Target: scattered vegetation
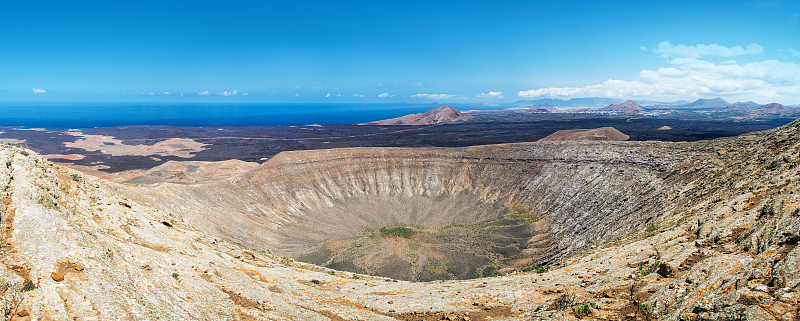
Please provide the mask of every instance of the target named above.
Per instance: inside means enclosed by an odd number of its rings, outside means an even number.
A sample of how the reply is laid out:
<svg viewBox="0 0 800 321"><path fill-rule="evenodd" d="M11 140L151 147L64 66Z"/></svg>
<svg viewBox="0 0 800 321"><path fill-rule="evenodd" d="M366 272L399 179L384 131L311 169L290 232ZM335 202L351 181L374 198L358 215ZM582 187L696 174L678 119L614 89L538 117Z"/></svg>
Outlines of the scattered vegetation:
<svg viewBox="0 0 800 321"><path fill-rule="evenodd" d="M71 178L73 181L80 182L81 182L85 179L79 175L74 173L72 175L71 173Z"/></svg>
<svg viewBox="0 0 800 321"><path fill-rule="evenodd" d="M280 263L286 266L291 266L293 262L294 261L290 258L283 256L285 257L281 257L281 259Z"/></svg>
<svg viewBox="0 0 800 321"><path fill-rule="evenodd" d="M352 276L353 279L360 279L360 277L356 274L354 273Z"/></svg>
<svg viewBox="0 0 800 321"><path fill-rule="evenodd" d="M564 294L554 299L551 303L551 308L557 311L562 311L574 306L576 301L575 295L571 293L567 290L565 290Z"/></svg>
<svg viewBox="0 0 800 321"><path fill-rule="evenodd" d="M415 229L408 227L401 226L391 227L391 228L386 227L379 229L379 234L381 237L390 238L394 237L399 238L404 238L408 239L419 233Z"/></svg>
<svg viewBox="0 0 800 321"><path fill-rule="evenodd" d="M492 230L492 229L516 227L531 224L539 220L540 217L537 211L533 210L531 205L526 203L527 204L517 204L506 208L505 213L502 217L496 220L488 222L488 224L483 228Z"/></svg>
<svg viewBox="0 0 800 321"><path fill-rule="evenodd" d="M766 216L773 216L775 213L775 209L773 204L771 202L763 207L762 208L759 213L759 218Z"/></svg>
<svg viewBox="0 0 800 321"><path fill-rule="evenodd" d="M331 271L326 272L330 275L336 275L335 271L331 270Z"/></svg>
<svg viewBox="0 0 800 321"><path fill-rule="evenodd" d="M431 274L436 275L440 275L438 276L449 274L449 273L452 268L452 267L447 264L443 263L430 262L428 266L425 269L425 271Z"/></svg>
<svg viewBox="0 0 800 321"><path fill-rule="evenodd" d="M779 166L780 162L777 160L773 160L767 167L767 169L771 170L777 168Z"/></svg>
<svg viewBox="0 0 800 321"><path fill-rule="evenodd" d="M176 281L180 281L179 276L180 275L176 272L174 272L173 271L172 276Z"/></svg>
<svg viewBox="0 0 800 321"><path fill-rule="evenodd" d="M11 316L17 309L24 298L22 291L19 286L9 282L7 283L0 284L0 306L2 315L0 315L0 320L9 320Z"/></svg>
<svg viewBox="0 0 800 321"><path fill-rule="evenodd" d="M534 271L537 273L544 273L548 271L551 267L552 266L546 265L541 266L539 265L535 265L533 266L524 268L523 270L522 268L522 272L529 272Z"/></svg>
<svg viewBox="0 0 800 321"><path fill-rule="evenodd" d="M660 224L659 224L656 222L650 222L646 227L646 231L649 233L654 232L660 229Z"/></svg>
<svg viewBox="0 0 800 321"><path fill-rule="evenodd" d="M592 312L590 306L587 304L583 304L577 306L573 308L573 312L576 317L581 318L590 315Z"/></svg>
<svg viewBox="0 0 800 321"><path fill-rule="evenodd" d="M31 291L37 288L36 284L31 280L29 279L26 279L23 284L23 286L22 291L25 292Z"/></svg>
<svg viewBox="0 0 800 321"><path fill-rule="evenodd" d="M653 264L648 266L646 262L639 262L638 265L638 269L642 276L646 276L656 271L660 265L660 263L657 259Z"/></svg>
<svg viewBox="0 0 800 321"><path fill-rule="evenodd" d="M652 320L653 316L647 306L644 302L646 301L645 297L637 293L642 286L642 282L635 282L630 286L629 296L630 304L625 308L625 312L626 311L632 312L634 320L639 320L640 316L644 318L644 320Z"/></svg>

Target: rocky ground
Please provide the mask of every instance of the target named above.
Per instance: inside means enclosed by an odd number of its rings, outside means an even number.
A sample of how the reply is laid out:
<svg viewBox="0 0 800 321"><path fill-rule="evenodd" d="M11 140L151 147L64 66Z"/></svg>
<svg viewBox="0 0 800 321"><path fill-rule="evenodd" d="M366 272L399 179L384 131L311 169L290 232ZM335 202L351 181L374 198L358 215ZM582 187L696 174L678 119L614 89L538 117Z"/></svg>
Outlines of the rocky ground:
<svg viewBox="0 0 800 321"><path fill-rule="evenodd" d="M218 224L218 230L210 230L214 219L190 214L203 192L184 194L189 186L205 192L205 198L229 205L231 195L223 193L218 177L204 186L181 182L133 186L120 184L54 165L26 148L4 146L0 151L0 244L2 317L17 320L44 319L74 319L393 320L495 320L542 319L791 320L800 319L800 250L796 246L800 238L800 167L800 122L794 122L777 129L735 137L689 143L598 142L554 142L476 147L471 150L436 150L439 173L482 165L493 157L511 162L494 166L510 169L507 189L496 189L488 178L465 176L459 184L441 185L447 175L415 185L429 191L436 186L473 188L486 183L486 191L541 197L560 202L556 211L541 214L566 220L550 222L547 235L566 253L540 256L559 259L549 267L541 266L501 276L466 280L414 282L336 271L253 250L244 239L220 239L216 234L255 235L246 222L286 224L289 218L262 220L256 213L274 204L292 205L273 213L301 215L310 207L290 201L316 199L324 205L323 192L294 188L325 177L307 173L333 164L290 161L300 153L283 155L286 161L224 179L225 184L253 183L252 194L272 202L251 204L251 215L232 216L220 211L217 216L240 224ZM362 158L351 169L363 168L366 161L378 169L394 159L411 159L382 153L380 157ZM151 189L172 197L195 196L153 207ZM559 188L537 189L538 184L569 179L568 173L586 173ZM604 188L581 190L579 182L601 184ZM284 192L264 193L265 186L282 186ZM277 227L262 239L280 239ZM328 182L330 196L340 182ZM538 168L536 175L524 176L528 168ZM369 182L369 174L358 179L351 182ZM353 150L336 150L329 153L348 154ZM392 187L374 182L363 186ZM291 180L298 168L307 169ZM600 212L604 204L615 210ZM464 166L444 165L462 161ZM556 170L571 165L573 170Z"/></svg>

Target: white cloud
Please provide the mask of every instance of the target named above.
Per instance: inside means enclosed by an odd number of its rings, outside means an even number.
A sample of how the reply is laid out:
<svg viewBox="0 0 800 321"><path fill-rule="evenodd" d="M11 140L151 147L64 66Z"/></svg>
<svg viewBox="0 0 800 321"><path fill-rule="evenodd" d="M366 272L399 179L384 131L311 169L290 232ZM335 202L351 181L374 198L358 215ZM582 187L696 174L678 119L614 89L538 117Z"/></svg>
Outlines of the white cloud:
<svg viewBox="0 0 800 321"><path fill-rule="evenodd" d="M355 93L357 94L353 94L353 97L357 97L362 98L366 96L363 94L359 94Z"/></svg>
<svg viewBox="0 0 800 321"><path fill-rule="evenodd" d="M648 48L645 46L640 46L640 49L643 51L648 51Z"/></svg>
<svg viewBox="0 0 800 321"><path fill-rule="evenodd" d="M751 43L744 47L740 46L728 47L716 44L678 45L674 45L668 41L662 41L653 51L666 58L675 57L699 58L705 56L711 56L730 57L742 55L759 54L763 52L763 47L755 43Z"/></svg>
<svg viewBox="0 0 800 321"><path fill-rule="evenodd" d="M324 96L327 98L331 97L331 95L332 94L328 93Z"/></svg>
<svg viewBox="0 0 800 321"><path fill-rule="evenodd" d="M457 95L447 94L415 94L410 97L415 98L423 98L437 100L452 99L456 99L461 98L461 97Z"/></svg>
<svg viewBox="0 0 800 321"><path fill-rule="evenodd" d="M732 61L717 64L696 58L685 57L668 60L669 66L653 70L642 70L639 74L640 79L631 81L610 79L602 83L578 87L552 87L521 91L517 94L522 97L565 97L574 96L631 97L704 97L722 96L739 99L756 100L796 99L800 93L800 65L794 63L775 60L767 60L742 64Z"/></svg>
<svg viewBox="0 0 800 321"><path fill-rule="evenodd" d="M164 95L170 95L171 93L167 91L163 92Z"/></svg>
<svg viewBox="0 0 800 321"><path fill-rule="evenodd" d="M33 93L40 94L46 93L47 91L48 90L38 88L34 88L32 89Z"/></svg>
<svg viewBox="0 0 800 321"><path fill-rule="evenodd" d="M478 95L476 95L476 97L483 98L495 98L500 99L504 98L502 92L498 92L490 91L486 93L482 93Z"/></svg>
<svg viewBox="0 0 800 321"><path fill-rule="evenodd" d="M248 92L244 92L240 94L243 96L247 96L250 94Z"/></svg>
<svg viewBox="0 0 800 321"><path fill-rule="evenodd" d="M204 92L199 92L198 95L210 95L209 91L202 91Z"/></svg>
<svg viewBox="0 0 800 321"><path fill-rule="evenodd" d="M218 95L227 96L235 96L239 94L238 91L239 90L227 91L227 90L223 92L218 94Z"/></svg>
<svg viewBox="0 0 800 321"><path fill-rule="evenodd" d="M378 95L379 98L385 98L394 97L394 95L390 95L389 93L383 93Z"/></svg>
<svg viewBox="0 0 800 321"><path fill-rule="evenodd" d="M295 93L294 96L295 98L300 97L300 94L299 93Z"/></svg>
<svg viewBox="0 0 800 321"><path fill-rule="evenodd" d="M800 51L793 49L787 49L785 50L789 52L793 55L792 56L796 57L800 57Z"/></svg>

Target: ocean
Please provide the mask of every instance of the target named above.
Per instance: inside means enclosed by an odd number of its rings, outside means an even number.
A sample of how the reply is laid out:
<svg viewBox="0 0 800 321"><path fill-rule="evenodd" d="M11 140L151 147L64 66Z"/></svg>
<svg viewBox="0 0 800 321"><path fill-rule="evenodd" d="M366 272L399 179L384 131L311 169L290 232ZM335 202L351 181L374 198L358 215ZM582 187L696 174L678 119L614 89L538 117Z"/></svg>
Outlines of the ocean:
<svg viewBox="0 0 800 321"><path fill-rule="evenodd" d="M294 104L268 103L139 103L59 102L0 102L0 126L10 126L52 128L85 128L130 125L216 126L274 126L320 124L354 124L402 116L407 114L424 112L437 107L442 104ZM461 110L488 109L488 106L453 106Z"/></svg>

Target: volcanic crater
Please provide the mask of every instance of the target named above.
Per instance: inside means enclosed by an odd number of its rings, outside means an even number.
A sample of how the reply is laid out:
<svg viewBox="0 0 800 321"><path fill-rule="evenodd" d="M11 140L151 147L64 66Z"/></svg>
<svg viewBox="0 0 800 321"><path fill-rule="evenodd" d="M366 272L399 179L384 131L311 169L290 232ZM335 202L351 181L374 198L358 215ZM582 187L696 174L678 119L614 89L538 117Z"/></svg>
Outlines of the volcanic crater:
<svg viewBox="0 0 800 321"><path fill-rule="evenodd" d="M492 145L461 148L355 148L282 153L260 165L237 162L216 165L225 172L201 171L202 162L165 165L123 184L63 168L22 147L0 146L0 292L8 316L38 319L100 319L369 320L526 320L530 319L573 320L586 316L601 320L798 320L800 299L800 193L800 120L773 130L692 143L570 141ZM348 272L293 261L283 255L344 269L413 280L461 278L522 270L499 277L455 281L411 282ZM184 168L182 179L171 179Z"/></svg>
<svg viewBox="0 0 800 321"><path fill-rule="evenodd" d="M161 184L156 188L136 189L141 201L181 215L208 233L252 249L272 252L306 262L341 270L406 280L423 281L482 277L554 264L578 250L603 239L623 236L652 219L665 198L675 192L674 181L662 175L664 168L689 156L680 144L671 144L669 156L657 142L588 142L548 142L492 145L461 148L354 148L308 151L283 152L261 165L225 180L204 184Z"/></svg>

